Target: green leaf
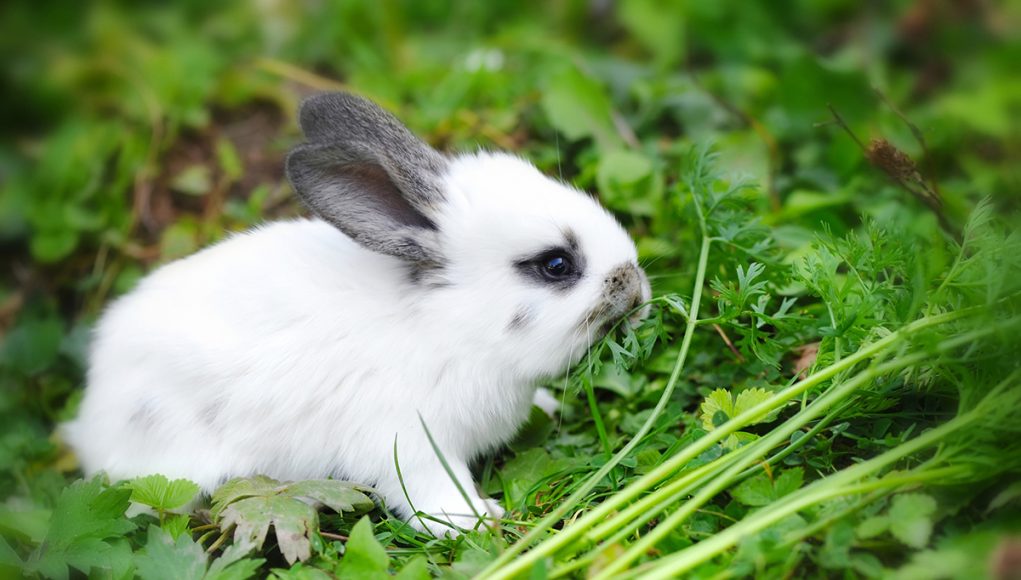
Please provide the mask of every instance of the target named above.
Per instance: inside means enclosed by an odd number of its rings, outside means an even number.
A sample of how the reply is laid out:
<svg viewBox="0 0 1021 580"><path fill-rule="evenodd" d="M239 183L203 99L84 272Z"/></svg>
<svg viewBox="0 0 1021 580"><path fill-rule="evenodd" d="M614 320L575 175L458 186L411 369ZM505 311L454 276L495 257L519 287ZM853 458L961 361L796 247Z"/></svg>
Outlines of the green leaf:
<svg viewBox="0 0 1021 580"><path fill-rule="evenodd" d="M588 137L594 138L601 149L607 151L621 148L622 144L613 122L611 101L602 86L596 81L572 67L554 78L543 93L541 105L550 123L559 131L572 141Z"/></svg>
<svg viewBox="0 0 1021 580"><path fill-rule="evenodd" d="M413 558L402 568L396 576L396 580L427 580L431 577L428 566L428 561L425 557L420 555Z"/></svg>
<svg viewBox="0 0 1021 580"><path fill-rule="evenodd" d="M308 480L288 484L283 491L286 495L296 498L307 498L326 506L339 513L349 512L356 513L363 513L373 509L374 503L364 492L370 489L347 482L336 480Z"/></svg>
<svg viewBox="0 0 1021 580"><path fill-rule="evenodd" d="M741 391L735 398L728 389L717 389L710 393L700 406L700 418L705 429L710 430L720 425L727 420L732 419L744 412L769 399L773 394L764 388L751 388ZM775 420L779 410L775 410L765 416L746 424L751 425L768 422ZM717 414L722 412L726 419L719 423L722 416ZM750 273L752 268L748 268Z"/></svg>
<svg viewBox="0 0 1021 580"><path fill-rule="evenodd" d="M886 532L889 528L890 523L888 516L874 516L866 519L859 523L856 529L856 534L858 538L864 539L868 539L876 537Z"/></svg>
<svg viewBox="0 0 1021 580"><path fill-rule="evenodd" d="M172 260L184 257L193 253L198 249L199 226L192 218L184 218L169 226L162 232L160 241L161 255L164 260Z"/></svg>
<svg viewBox="0 0 1021 580"><path fill-rule="evenodd" d="M795 491L801 488L804 474L803 469L799 467L784 470L776 477L773 483L774 495L774 499L778 499Z"/></svg>
<svg viewBox="0 0 1021 580"><path fill-rule="evenodd" d="M191 517L187 514L179 514L166 518L160 527L165 531L170 534L172 538L176 539L189 531L190 521Z"/></svg>
<svg viewBox="0 0 1021 580"><path fill-rule="evenodd" d="M177 175L172 181L171 185L173 189L179 192L195 196L199 196L207 194L212 188L212 182L210 169L206 166L201 164L195 164L186 168Z"/></svg>
<svg viewBox="0 0 1021 580"><path fill-rule="evenodd" d="M659 180L653 181L653 163L641 153L618 149L605 152L600 158L596 175L596 181L602 202L612 209L636 215L654 215L657 209L651 198L658 198L662 188Z"/></svg>
<svg viewBox="0 0 1021 580"><path fill-rule="evenodd" d="M384 548L375 538L371 521L366 515L354 527L345 546L345 552L338 569L338 577L371 580L389 578L389 558Z"/></svg>
<svg viewBox="0 0 1021 580"><path fill-rule="evenodd" d="M245 557L251 550L243 546L233 545L225 549L221 556L212 562L205 576L205 580L244 580L256 576L261 566L265 560L261 558L249 558Z"/></svg>
<svg viewBox="0 0 1021 580"><path fill-rule="evenodd" d="M330 480L314 480L290 483L285 483L263 476L231 480L213 493L211 513L224 531L235 525L234 543L247 549L259 549L264 542L270 527L274 528L278 545L288 563L305 560L311 556L310 533L318 528L318 517L315 506L321 504L339 512L365 513L375 505L365 494L370 488L342 481ZM306 500L312 500L316 505L310 505Z"/></svg>
<svg viewBox="0 0 1021 580"><path fill-rule="evenodd" d="M820 563L824 568L835 569L846 569L852 566L851 548L854 542L854 527L845 519L837 522L827 530L825 542L819 554Z"/></svg>
<svg viewBox="0 0 1021 580"><path fill-rule="evenodd" d="M221 514L220 523L222 530L235 526L234 537L235 544L247 548L257 549L262 547L271 525L274 529L278 545L288 563L306 560L311 556L311 546L308 536L310 532L318 527L318 519L316 511L313 507L297 499L283 496L245 498L228 506Z"/></svg>
<svg viewBox="0 0 1021 580"><path fill-rule="evenodd" d="M227 505L247 497L270 495L276 494L278 489L282 484L278 481L262 475L257 475L249 478L236 478L227 482L214 491L212 497L211 514L214 518L218 518L220 514Z"/></svg>
<svg viewBox="0 0 1021 580"><path fill-rule="evenodd" d="M72 253L80 240L77 232L71 228L39 232L31 238L30 250L34 258L43 263L51 263L59 261Z"/></svg>
<svg viewBox="0 0 1021 580"><path fill-rule="evenodd" d="M207 557L202 547L193 541L189 535L182 535L175 540L169 533L154 525L149 527L147 545L136 555L134 561L138 576L144 580L200 580L205 576Z"/></svg>
<svg viewBox="0 0 1021 580"><path fill-rule="evenodd" d="M921 549L927 545L932 532L933 524L932 516L937 508L937 502L930 496L918 493L900 494L894 498L888 513L890 524L890 532L898 539L909 546Z"/></svg>
<svg viewBox="0 0 1021 580"><path fill-rule="evenodd" d="M131 490L131 501L146 505L162 511L175 509L183 506L192 500L199 491L199 485L185 479L168 480L166 476L158 474L136 478L127 483L126 487Z"/></svg>
<svg viewBox="0 0 1021 580"><path fill-rule="evenodd" d="M640 153L623 150L617 150L608 152L600 158L597 180L606 184L632 184L650 175L653 168L651 161Z"/></svg>
<svg viewBox="0 0 1021 580"><path fill-rule="evenodd" d="M711 430L718 426L714 421L717 413L722 412L728 418L733 416L733 400L730 391L726 389L718 388L710 393L705 399L700 407L700 414L703 427L707 430Z"/></svg>
<svg viewBox="0 0 1021 580"><path fill-rule="evenodd" d="M234 182L241 178L244 170L237 151L232 142L225 138L219 138L216 144L216 153L219 165L224 174L230 182Z"/></svg>
<svg viewBox="0 0 1021 580"><path fill-rule="evenodd" d="M733 412L735 416L739 415L772 397L772 393L762 388L750 388L742 391L737 395L734 401ZM753 424L771 421L768 416L757 420ZM774 412L771 416L775 416Z"/></svg>
<svg viewBox="0 0 1021 580"><path fill-rule="evenodd" d="M3 536L0 536L0 571L4 565L5 566L20 568L23 564L17 553Z"/></svg>
<svg viewBox="0 0 1021 580"><path fill-rule="evenodd" d="M764 472L744 481L734 488L730 493L735 500L747 506L758 507L767 505L800 488L803 481L803 470L799 468L791 468L780 472L772 481L768 474Z"/></svg>
<svg viewBox="0 0 1021 580"><path fill-rule="evenodd" d="M89 539L104 539L123 535L135 529L135 525L123 516L130 503L130 491L123 489L106 487L99 476L90 480L80 480L73 483L60 494L55 506L46 543L53 547L65 547L78 540Z"/></svg>
<svg viewBox="0 0 1021 580"><path fill-rule="evenodd" d="M935 549L922 550L914 553L908 563L888 576L894 580L930 580L934 578L951 578L968 579L983 576L977 573L976 563L990 563L990 557L998 545L1003 545L1003 530L986 530L966 533L940 540ZM934 571L940 572L935 576Z"/></svg>
<svg viewBox="0 0 1021 580"><path fill-rule="evenodd" d="M499 475L504 484L506 495L506 504L513 508L521 503L532 488L540 481L570 466L572 462L564 458L556 459L552 458L548 452L541 448L535 448L518 454L512 459L500 470Z"/></svg>
<svg viewBox="0 0 1021 580"><path fill-rule="evenodd" d="M52 365L57 359L63 335L63 324L54 314L45 317L27 319L17 325L3 341L2 360L14 370L27 375L39 373Z"/></svg>
<svg viewBox="0 0 1021 580"><path fill-rule="evenodd" d="M657 65L668 66L677 63L684 55L686 42L685 25L685 8L683 3L666 0L624 0L616 4L620 21L629 31L633 39L644 46L654 57Z"/></svg>
<svg viewBox="0 0 1021 580"><path fill-rule="evenodd" d="M774 498L773 483L766 474L762 473L746 480L730 491L730 495L737 501L745 505L754 507L765 506L772 502Z"/></svg>
<svg viewBox="0 0 1021 580"><path fill-rule="evenodd" d="M281 568L273 569L271 578L278 580L332 580L337 577L318 568L307 566L299 563L289 568Z"/></svg>

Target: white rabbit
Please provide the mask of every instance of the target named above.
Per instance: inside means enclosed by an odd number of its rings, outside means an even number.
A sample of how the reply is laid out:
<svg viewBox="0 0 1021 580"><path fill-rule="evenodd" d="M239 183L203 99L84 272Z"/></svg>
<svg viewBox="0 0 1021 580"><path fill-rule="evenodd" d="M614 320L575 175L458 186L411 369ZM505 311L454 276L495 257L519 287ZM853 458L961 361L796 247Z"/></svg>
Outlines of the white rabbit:
<svg viewBox="0 0 1021 580"><path fill-rule="evenodd" d="M537 383L564 372L610 324L650 298L648 280L637 264L634 244L614 218L587 195L545 177L529 163L510 155L485 153L445 157L416 138L395 118L361 97L334 93L312 97L303 104L299 120L307 142L296 147L287 158L287 174L299 196L318 217L273 223L239 234L187 258L159 268L109 308L96 327L86 388L79 415L64 431L87 473L105 470L113 480L154 473L193 480L207 493L232 477L262 474L284 480L336 477L374 485L390 509L439 535L478 525L474 513L498 519L504 511L493 501L481 499L471 479L468 463L510 440L529 414ZM426 437L423 420L472 505L468 506ZM394 464L395 447L407 492L406 498ZM411 518L416 509L441 521Z"/></svg>

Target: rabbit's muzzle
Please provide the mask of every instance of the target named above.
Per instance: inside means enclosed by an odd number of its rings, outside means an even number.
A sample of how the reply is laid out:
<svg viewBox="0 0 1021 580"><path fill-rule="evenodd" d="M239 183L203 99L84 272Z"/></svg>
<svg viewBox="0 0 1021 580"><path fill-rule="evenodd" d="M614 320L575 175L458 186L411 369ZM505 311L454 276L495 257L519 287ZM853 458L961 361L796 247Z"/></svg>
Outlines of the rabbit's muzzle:
<svg viewBox="0 0 1021 580"><path fill-rule="evenodd" d="M649 305L641 306L649 300L651 293L649 283L644 271L635 264L628 262L611 269L604 280L602 294L598 303L587 318L588 322L600 324L600 334L605 334L622 317L627 316L630 323L637 324L648 314Z"/></svg>

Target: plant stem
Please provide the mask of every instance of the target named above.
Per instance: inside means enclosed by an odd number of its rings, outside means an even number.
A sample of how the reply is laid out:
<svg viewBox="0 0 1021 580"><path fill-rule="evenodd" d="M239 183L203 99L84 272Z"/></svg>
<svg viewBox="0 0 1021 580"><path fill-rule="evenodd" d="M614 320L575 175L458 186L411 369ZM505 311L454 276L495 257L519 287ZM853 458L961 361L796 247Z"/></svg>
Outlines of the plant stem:
<svg viewBox="0 0 1021 580"><path fill-rule="evenodd" d="M609 458L613 455L612 450L601 414L599 411L593 387L591 383L586 381L584 387L587 400L597 433L597 435L603 447L606 457Z"/></svg>
<svg viewBox="0 0 1021 580"><path fill-rule="evenodd" d="M890 363L876 365L835 387L779 427L755 442L732 452L740 457L724 473L714 478L694 496L642 538L634 543L621 555L594 577L598 579L607 578L622 571L631 563L646 553L713 497L728 487L750 466L758 461L777 445L789 438L791 434L857 389L878 377L890 372L918 362L924 359L924 355L901 357ZM659 496L657 491L653 496Z"/></svg>
<svg viewBox="0 0 1021 580"><path fill-rule="evenodd" d="M925 470L921 473L856 485L849 485L910 455L939 443L951 433L981 419L981 413L977 409L958 417L874 458L855 465L815 482L799 492L768 506L734 525L684 550L660 560L653 569L647 571L642 577L654 579L679 577L684 572L735 545L744 537L762 530L776 522L805 508L836 497L865 493L879 489L899 487L905 484L947 477L946 469ZM957 472L959 468L947 468Z"/></svg>
<svg viewBox="0 0 1021 580"><path fill-rule="evenodd" d="M681 477L658 490L656 495L651 494L633 504L610 519L597 526L586 534L583 540L594 543L604 538L618 529L621 521L627 521L638 518L638 526L648 521L661 511L657 506L663 501L661 495L669 496L668 500L671 501L690 492L692 483L713 475L727 466L729 461L733 459L733 454L728 454L686 473ZM628 529L636 527L634 521Z"/></svg>
<svg viewBox="0 0 1021 580"><path fill-rule="evenodd" d="M907 355L903 355L888 363L876 364L852 378L833 387L807 407L762 438L733 452L739 458L723 474L716 476L692 498L686 502L645 536L633 544L598 574L594 578L606 578L622 571L629 564L651 549L668 534L686 520L693 513L717 494L732 485L744 476L744 470L762 458L770 450L789 438L791 434L833 406L845 400L849 395L862 386L881 376L918 363L929 357L929 353L917 352ZM939 344L937 350L946 351L971 342L998 329L994 326L958 335ZM663 499L664 494L662 489L650 494L650 498ZM603 525L613 525L619 515Z"/></svg>

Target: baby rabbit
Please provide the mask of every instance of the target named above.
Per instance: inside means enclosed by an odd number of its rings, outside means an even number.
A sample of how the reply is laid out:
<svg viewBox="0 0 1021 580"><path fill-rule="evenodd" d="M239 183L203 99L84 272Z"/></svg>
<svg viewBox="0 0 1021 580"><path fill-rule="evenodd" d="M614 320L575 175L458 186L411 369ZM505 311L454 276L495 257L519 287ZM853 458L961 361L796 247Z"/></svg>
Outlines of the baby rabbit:
<svg viewBox="0 0 1021 580"><path fill-rule="evenodd" d="M499 519L504 511L493 501L479 497L468 464L510 440L528 416L538 382L564 373L610 325L649 299L649 283L637 263L635 245L614 218L587 195L548 178L520 157L486 152L449 157L436 152L375 104L350 94L332 93L307 98L299 114L306 142L295 147L285 162L290 183L316 217L265 224L154 271L108 309L96 327L80 415L64 429L87 474L103 470L114 480L154 473L193 480L207 493L232 477L262 474L284 480L336 477L374 485L387 505L414 526L441 535L477 525L475 514ZM471 502L470 507L428 441L424 423ZM408 496L404 494L394 463L395 448ZM433 518L412 518L417 509Z"/></svg>

